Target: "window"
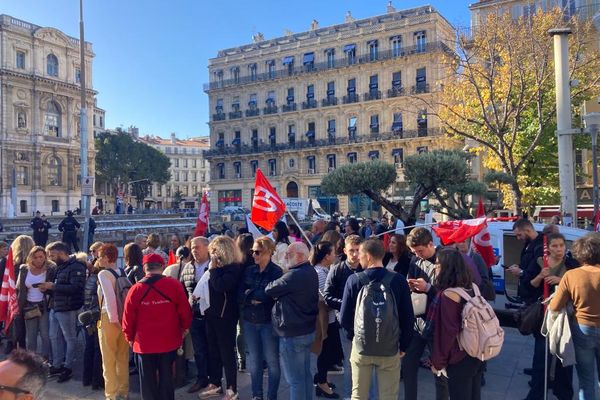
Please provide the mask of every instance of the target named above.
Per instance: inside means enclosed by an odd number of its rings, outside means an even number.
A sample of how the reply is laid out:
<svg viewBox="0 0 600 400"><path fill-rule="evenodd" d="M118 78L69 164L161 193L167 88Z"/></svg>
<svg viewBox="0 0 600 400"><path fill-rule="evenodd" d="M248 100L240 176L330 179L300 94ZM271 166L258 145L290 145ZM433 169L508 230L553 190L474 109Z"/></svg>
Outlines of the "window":
<svg viewBox="0 0 600 400"><path fill-rule="evenodd" d="M348 161L350 164L357 163L357 153L355 152L351 152L347 154L347 157Z"/></svg>
<svg viewBox="0 0 600 400"><path fill-rule="evenodd" d="M335 50L332 48L328 49L325 50L325 51L327 62L327 68L334 68L335 66Z"/></svg>
<svg viewBox="0 0 600 400"><path fill-rule="evenodd" d="M294 158L290 158L288 161L288 165L290 169L291 169L295 167L295 160Z"/></svg>
<svg viewBox="0 0 600 400"><path fill-rule="evenodd" d="M349 137L351 140L355 139L356 135L357 119L356 117L350 117L348 121L348 129Z"/></svg>
<svg viewBox="0 0 600 400"><path fill-rule="evenodd" d="M314 84L313 86L312 84L307 86L307 95L306 93L307 101L309 102L314 99Z"/></svg>
<svg viewBox="0 0 600 400"><path fill-rule="evenodd" d="M292 75L293 74L294 66L294 57L292 56L287 56L283 58L282 62L285 68L286 66L287 68L288 75Z"/></svg>
<svg viewBox="0 0 600 400"><path fill-rule="evenodd" d="M355 94L356 90L356 79L354 78L348 80L347 88L347 92L349 96Z"/></svg>
<svg viewBox="0 0 600 400"><path fill-rule="evenodd" d="M256 109L257 105L257 94L250 94L249 98L249 102L248 105L252 110Z"/></svg>
<svg viewBox="0 0 600 400"><path fill-rule="evenodd" d="M49 136L56 137L61 137L61 114L60 110L58 106L54 101L50 101L47 106L45 114L45 134Z"/></svg>
<svg viewBox="0 0 600 400"><path fill-rule="evenodd" d="M185 182L189 181L188 180L188 173L186 171L182 171L182 180Z"/></svg>
<svg viewBox="0 0 600 400"><path fill-rule="evenodd" d="M416 150L418 154L420 154L428 152L428 147L426 146L420 146L419 148L418 146Z"/></svg>
<svg viewBox="0 0 600 400"><path fill-rule="evenodd" d="M330 136L333 135L335 138L336 126L336 120L334 119L332 119L327 121L327 131Z"/></svg>
<svg viewBox="0 0 600 400"><path fill-rule="evenodd" d="M315 156L308 156L307 159L308 174L315 174L316 172L316 161Z"/></svg>
<svg viewBox="0 0 600 400"><path fill-rule="evenodd" d="M258 160L254 160L250 161L250 162L252 174L252 177L255 177L257 169L258 169Z"/></svg>
<svg viewBox="0 0 600 400"><path fill-rule="evenodd" d="M303 63L306 71L310 71L314 70L314 52L308 52L310 53L305 53L303 59Z"/></svg>
<svg viewBox="0 0 600 400"><path fill-rule="evenodd" d="M275 77L275 60L269 60L266 62L268 77L270 79L274 79Z"/></svg>
<svg viewBox="0 0 600 400"><path fill-rule="evenodd" d="M253 147L256 148L258 147L258 130L256 129L252 129L251 132L251 142Z"/></svg>
<svg viewBox="0 0 600 400"><path fill-rule="evenodd" d="M219 71L215 71L214 76L215 74L215 80L216 80L219 87L223 86L224 75L223 70L217 70Z"/></svg>
<svg viewBox="0 0 600 400"><path fill-rule="evenodd" d="M427 67L423 67L416 70L416 93L423 93L427 92L426 68Z"/></svg>
<svg viewBox="0 0 600 400"><path fill-rule="evenodd" d="M188 191L188 186L186 185L182 187L182 195L184 196L188 196L189 192Z"/></svg>
<svg viewBox="0 0 600 400"><path fill-rule="evenodd" d="M427 110L422 110L418 112L417 120L418 132L418 137L422 137L427 136L427 131L428 127L427 120Z"/></svg>
<svg viewBox="0 0 600 400"><path fill-rule="evenodd" d="M175 181L179 181L180 180L180 176L179 171L175 171L174 174L174 179Z"/></svg>
<svg viewBox="0 0 600 400"><path fill-rule="evenodd" d="M397 148L392 150L392 156L394 160L395 165L398 167L403 167L403 149L401 148Z"/></svg>
<svg viewBox="0 0 600 400"><path fill-rule="evenodd" d="M394 113L393 115L392 132L397 134L401 134L403 131L403 127L402 114L400 113Z"/></svg>
<svg viewBox="0 0 600 400"><path fill-rule="evenodd" d="M392 57L397 57L402 55L402 36L398 35L390 37L390 45L392 52Z"/></svg>
<svg viewBox="0 0 600 400"><path fill-rule="evenodd" d="M238 161L233 163L234 169L235 178L241 178L241 162Z"/></svg>
<svg viewBox="0 0 600 400"><path fill-rule="evenodd" d="M335 82L333 81L327 83L327 98L330 99L334 97L335 95Z"/></svg>
<svg viewBox="0 0 600 400"><path fill-rule="evenodd" d="M369 61L373 61L377 60L378 56L378 40L372 40L367 42L368 49L369 53Z"/></svg>
<svg viewBox="0 0 600 400"><path fill-rule="evenodd" d="M270 127L269 130L269 142L272 147L274 147L276 144L276 127Z"/></svg>
<svg viewBox="0 0 600 400"><path fill-rule="evenodd" d="M28 167L26 166L19 166L16 171L16 181L17 185L29 185L28 180L29 176L28 171Z"/></svg>
<svg viewBox="0 0 600 400"><path fill-rule="evenodd" d="M239 67L233 67L231 70L231 75L233 80L235 84L239 84L240 82L240 71Z"/></svg>
<svg viewBox="0 0 600 400"><path fill-rule="evenodd" d="M253 63L248 66L248 68L251 82L252 81L256 81L257 77L257 64L255 63Z"/></svg>
<svg viewBox="0 0 600 400"><path fill-rule="evenodd" d="M232 145L233 145L238 149L240 148L241 144L241 131L235 131L234 136L234 140L232 141Z"/></svg>
<svg viewBox="0 0 600 400"><path fill-rule="evenodd" d="M392 73L392 89L396 90L396 91L401 89L402 85L401 72L399 71Z"/></svg>
<svg viewBox="0 0 600 400"><path fill-rule="evenodd" d="M51 76L58 77L58 67L59 69L58 58L53 54L49 54L47 57L47 74Z"/></svg>
<svg viewBox="0 0 600 400"><path fill-rule="evenodd" d="M16 68L19 69L25 69L25 52L21 51L17 51L16 54Z"/></svg>
<svg viewBox="0 0 600 400"><path fill-rule="evenodd" d="M194 182L198 181L197 180L197 173L196 171L192 171L191 174L190 180Z"/></svg>
<svg viewBox="0 0 600 400"><path fill-rule="evenodd" d="M329 172L333 171L336 167L336 155L334 154L329 154L327 155L328 165L328 172Z"/></svg>
<svg viewBox="0 0 600 400"><path fill-rule="evenodd" d="M223 111L223 105L224 103L222 98L218 99L217 100L215 110L217 114L221 114Z"/></svg>
<svg viewBox="0 0 600 400"><path fill-rule="evenodd" d="M269 170L269 176L276 176L277 174L277 166L276 159L270 159L268 160Z"/></svg>
<svg viewBox="0 0 600 400"><path fill-rule="evenodd" d="M217 169L218 179L225 179L225 168L224 163L218 163L217 165Z"/></svg>
<svg viewBox="0 0 600 400"><path fill-rule="evenodd" d="M379 97L378 94L378 75L371 75L369 79L369 99L375 99Z"/></svg>
<svg viewBox="0 0 600 400"><path fill-rule="evenodd" d="M275 91L269 91L267 97L266 103L270 106L274 106L276 102L276 96Z"/></svg>
<svg viewBox="0 0 600 400"><path fill-rule="evenodd" d="M234 112L238 112L240 109L240 103L239 96L238 98L237 96L233 98L232 107L232 111Z"/></svg>
<svg viewBox="0 0 600 400"><path fill-rule="evenodd" d="M294 89L293 87L287 89L287 96L286 100L288 105L294 103Z"/></svg>
<svg viewBox="0 0 600 400"><path fill-rule="evenodd" d="M76 68L75 71L75 82L77 83L81 83L81 70L80 68Z"/></svg>
<svg viewBox="0 0 600 400"><path fill-rule="evenodd" d="M295 126L294 124L290 124L289 126L288 124L288 141L290 145L294 146L295 144Z"/></svg>
<svg viewBox="0 0 600 400"><path fill-rule="evenodd" d="M19 111L17 114L17 127L20 129L25 129L27 126L27 117L26 112L22 111Z"/></svg>
<svg viewBox="0 0 600 400"><path fill-rule="evenodd" d="M354 44L349 44L345 46L344 47L344 51L346 55L346 60L348 65L351 65L356 63L356 45Z"/></svg>
<svg viewBox="0 0 600 400"><path fill-rule="evenodd" d="M57 200L52 200L51 205L51 211L54 212L59 212L60 210L59 205L59 201Z"/></svg>
<svg viewBox="0 0 600 400"><path fill-rule="evenodd" d="M62 176L61 170L62 168L61 161L56 157L53 156L48 159L47 166L47 181L50 186L61 186Z"/></svg>
<svg viewBox="0 0 600 400"><path fill-rule="evenodd" d="M192 159L192 168L197 168L197 161L196 159Z"/></svg>
<svg viewBox="0 0 600 400"><path fill-rule="evenodd" d="M171 197L171 187L172 186L168 185L166 187L166 197Z"/></svg>
<svg viewBox="0 0 600 400"><path fill-rule="evenodd" d="M157 197L162 197L163 185L158 184L157 187Z"/></svg>
<svg viewBox="0 0 600 400"><path fill-rule="evenodd" d="M314 144L315 138L315 122L309 122L308 125L306 135L308 139L309 143Z"/></svg>
<svg viewBox="0 0 600 400"><path fill-rule="evenodd" d="M379 159L379 151L375 150L373 151L369 151L368 156L370 160L375 160Z"/></svg>
<svg viewBox="0 0 600 400"><path fill-rule="evenodd" d="M415 47L415 51L418 52L425 52L426 50L426 31L419 31L414 33Z"/></svg>
<svg viewBox="0 0 600 400"><path fill-rule="evenodd" d="M174 165L175 167L179 167L179 159L174 159Z"/></svg>
<svg viewBox="0 0 600 400"><path fill-rule="evenodd" d="M370 120L370 125L371 133L379 133L379 115L371 115Z"/></svg>
<svg viewBox="0 0 600 400"><path fill-rule="evenodd" d="M184 159L182 160L183 162L183 168L188 168L188 159ZM186 150L185 148L184 151Z"/></svg>

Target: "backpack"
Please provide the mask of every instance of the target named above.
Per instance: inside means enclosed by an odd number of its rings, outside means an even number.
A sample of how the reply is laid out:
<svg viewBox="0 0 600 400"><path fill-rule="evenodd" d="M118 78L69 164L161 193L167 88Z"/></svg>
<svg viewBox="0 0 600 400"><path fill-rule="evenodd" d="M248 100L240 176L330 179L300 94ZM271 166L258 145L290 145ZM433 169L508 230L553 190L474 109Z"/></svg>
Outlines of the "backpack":
<svg viewBox="0 0 600 400"><path fill-rule="evenodd" d="M362 286L358 294L354 322L354 335L353 346L359 354L369 356L394 356L400 351L398 346L400 334L398 310L390 284L396 274L384 269L385 273L384 277L380 280L371 281L365 271L356 274Z"/></svg>
<svg viewBox="0 0 600 400"><path fill-rule="evenodd" d="M449 288L445 290L459 295L466 302L463 307L461 318L462 318L462 328L458 336L459 347L472 357L485 361L495 357L500 353L504 339L504 332L493 309L487 301L482 297L477 285L473 284L474 296L470 296L463 288Z"/></svg>
<svg viewBox="0 0 600 400"><path fill-rule="evenodd" d="M149 287L148 288L141 297L140 301L141 303L144 299L149 293L152 290L156 291L159 295L169 302L172 302L171 298L166 295L160 290L154 286L155 283L165 277L162 275L153 275L149 277L145 277L138 282L141 283L145 284Z"/></svg>
<svg viewBox="0 0 600 400"><path fill-rule="evenodd" d="M111 268L107 268L108 271L114 275L116 281L115 284L116 302L118 314L119 322L121 322L123 314L125 301L129 290L132 286L131 282L123 270L120 270L120 275Z"/></svg>

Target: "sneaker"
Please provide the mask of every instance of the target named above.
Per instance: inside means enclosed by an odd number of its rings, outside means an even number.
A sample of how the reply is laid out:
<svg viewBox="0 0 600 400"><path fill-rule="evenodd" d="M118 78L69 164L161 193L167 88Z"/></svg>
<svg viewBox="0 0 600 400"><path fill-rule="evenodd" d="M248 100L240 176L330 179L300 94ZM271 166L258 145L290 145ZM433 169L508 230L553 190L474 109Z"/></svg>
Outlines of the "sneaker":
<svg viewBox="0 0 600 400"><path fill-rule="evenodd" d="M210 384L197 395L201 399L209 398L218 396L222 394L223 394L222 388L217 386L213 384Z"/></svg>
<svg viewBox="0 0 600 400"><path fill-rule="evenodd" d="M63 372L64 368L63 366L58 367L52 366L48 369L48 374L49 376L53 376L61 374Z"/></svg>
<svg viewBox="0 0 600 400"><path fill-rule="evenodd" d="M62 383L67 381L70 380L73 374L72 370L68 368L65 367L61 373L60 374L57 380L58 383Z"/></svg>
<svg viewBox="0 0 600 400"><path fill-rule="evenodd" d="M224 400L237 400L238 398L238 393L235 392L231 389L227 389L226 393L223 399Z"/></svg>

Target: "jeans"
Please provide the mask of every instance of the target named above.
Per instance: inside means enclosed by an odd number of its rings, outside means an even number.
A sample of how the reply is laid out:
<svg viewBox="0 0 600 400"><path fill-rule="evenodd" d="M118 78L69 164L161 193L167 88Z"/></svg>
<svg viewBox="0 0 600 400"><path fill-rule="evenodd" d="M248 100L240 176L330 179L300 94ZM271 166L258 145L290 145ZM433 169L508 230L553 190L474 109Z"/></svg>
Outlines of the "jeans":
<svg viewBox="0 0 600 400"><path fill-rule="evenodd" d="M172 366L176 356L176 351L170 351L172 352L148 354L137 354L141 395L142 400L174 400L174 387Z"/></svg>
<svg viewBox="0 0 600 400"><path fill-rule="evenodd" d="M196 365L197 375L196 382L204 386L208 385L208 346L206 336L205 318L193 318L190 332L193 346L195 363Z"/></svg>
<svg viewBox="0 0 600 400"><path fill-rule="evenodd" d="M314 391L313 382L313 378L311 372L311 356L310 347L315 338L315 332L305 335L290 337L280 337L279 341L280 345L280 351L281 365L286 379L290 387L290 400L312 400Z"/></svg>
<svg viewBox="0 0 600 400"><path fill-rule="evenodd" d="M579 400L597 400L596 387L598 383L598 378L595 369L600 357L600 327L594 327L573 323L571 325L572 334L575 347L576 364L576 368L579 379Z"/></svg>
<svg viewBox="0 0 600 400"><path fill-rule="evenodd" d="M420 367L420 359L427 345L427 341L422 337L420 333L415 331L412 339L405 355L402 360L402 365L404 388L404 396L405 400L417 400L418 374ZM436 395L436 400L448 400L448 389L447 378L443 377L435 377Z"/></svg>
<svg viewBox="0 0 600 400"><path fill-rule="evenodd" d="M352 365L352 400L359 400L370 397L370 392L373 386L372 378L374 372L377 377L377 399L386 400L394 400L398 399L400 375L400 358L399 354L387 357L375 356L363 356L352 350L350 357L350 362Z"/></svg>
<svg viewBox="0 0 600 400"><path fill-rule="evenodd" d="M481 400L481 378L483 373L484 365L483 361L467 355L463 360L455 364L451 364L447 366L449 396L451 400Z"/></svg>
<svg viewBox="0 0 600 400"><path fill-rule="evenodd" d="M26 334L26 349L33 352L37 352L38 336L39 335L41 339L42 348L40 353L44 358L49 359L50 351L49 321L48 310L44 310L41 317L25 320Z"/></svg>
<svg viewBox="0 0 600 400"><path fill-rule="evenodd" d="M236 346L238 361L240 367L246 364L246 360L245 337L244 332L244 327L241 318L237 326Z"/></svg>
<svg viewBox="0 0 600 400"><path fill-rule="evenodd" d="M271 324L256 324L245 321L240 321L243 327L244 333L247 366L250 372L252 385L252 396L255 397L263 398L263 360L266 361L268 368L268 392L267 399L272 400L276 400L280 381L279 348L279 339L275 334Z"/></svg>
<svg viewBox="0 0 600 400"><path fill-rule="evenodd" d="M78 310L66 311L60 311L50 310L50 339L53 355L53 366L60 367L64 358L64 367L72 369L75 356L76 338L76 325ZM59 334L61 332L64 339L64 347Z"/></svg>

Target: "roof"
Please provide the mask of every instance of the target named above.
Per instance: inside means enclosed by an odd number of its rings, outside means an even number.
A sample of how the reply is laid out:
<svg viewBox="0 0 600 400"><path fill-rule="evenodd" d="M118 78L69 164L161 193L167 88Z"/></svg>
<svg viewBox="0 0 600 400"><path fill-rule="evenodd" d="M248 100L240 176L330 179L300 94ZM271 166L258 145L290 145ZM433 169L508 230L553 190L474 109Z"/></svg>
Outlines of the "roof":
<svg viewBox="0 0 600 400"><path fill-rule="evenodd" d="M140 141L150 145L174 146L181 147L201 147L210 148L210 140L208 136L193 137L193 138L183 140L179 139L171 140L173 139L166 139L156 136L147 135L138 137Z"/></svg>

